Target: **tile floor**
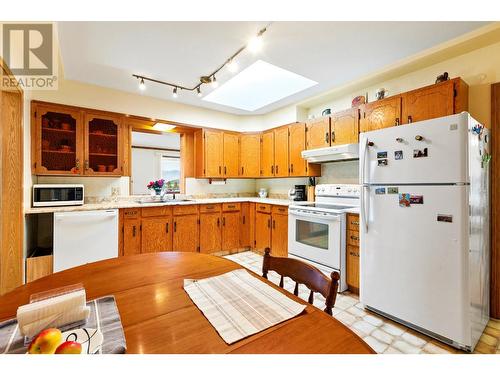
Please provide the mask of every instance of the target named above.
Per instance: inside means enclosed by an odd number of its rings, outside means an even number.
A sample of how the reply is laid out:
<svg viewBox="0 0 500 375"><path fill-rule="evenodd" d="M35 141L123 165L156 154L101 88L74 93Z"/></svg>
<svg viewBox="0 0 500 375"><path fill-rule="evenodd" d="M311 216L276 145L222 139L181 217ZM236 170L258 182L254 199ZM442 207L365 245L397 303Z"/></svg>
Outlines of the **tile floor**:
<svg viewBox="0 0 500 375"><path fill-rule="evenodd" d="M371 312L364 310L360 303L357 295L347 292L338 295L333 312L334 317L350 328L374 349L377 353L390 354L399 354L403 353L414 354L420 353L435 354L441 354L464 353L449 346L382 317ZM500 354L500 320L491 319L475 349L475 353L481 353ZM240 253L224 256L259 274L262 270L262 255L248 251ZM324 308L324 299L320 294L315 294L314 305L322 309ZM299 297L307 301L309 292L305 286L299 285ZM285 288L292 293L295 283L290 280L285 279ZM274 272L269 274L269 280L277 284L279 283L279 276Z"/></svg>

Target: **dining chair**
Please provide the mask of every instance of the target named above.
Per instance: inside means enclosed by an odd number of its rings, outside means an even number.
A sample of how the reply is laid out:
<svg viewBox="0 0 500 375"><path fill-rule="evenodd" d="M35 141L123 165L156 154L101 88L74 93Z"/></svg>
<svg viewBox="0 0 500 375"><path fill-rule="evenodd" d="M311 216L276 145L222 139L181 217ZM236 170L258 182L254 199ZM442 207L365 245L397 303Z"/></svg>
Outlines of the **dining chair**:
<svg viewBox="0 0 500 375"><path fill-rule="evenodd" d="M275 257L270 255L270 248L266 248L263 261L263 277L267 279L268 271L275 271L281 276L279 285L282 289L284 285L284 277L288 277L295 281L294 295L298 297L299 284L304 284L310 291L308 303L313 304L314 298L314 292L318 292L326 298L326 306L324 311L332 316L332 309L336 300L340 274L335 271L331 273L331 280L317 268L305 262L295 259L283 257Z"/></svg>

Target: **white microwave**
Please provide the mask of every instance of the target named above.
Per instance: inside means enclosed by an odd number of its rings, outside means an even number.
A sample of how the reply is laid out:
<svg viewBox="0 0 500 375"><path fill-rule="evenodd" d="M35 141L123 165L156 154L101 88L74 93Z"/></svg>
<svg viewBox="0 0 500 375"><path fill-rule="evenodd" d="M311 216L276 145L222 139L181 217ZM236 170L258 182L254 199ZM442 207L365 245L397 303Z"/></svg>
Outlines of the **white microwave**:
<svg viewBox="0 0 500 375"><path fill-rule="evenodd" d="M67 206L78 205L84 205L84 186L80 184L37 184L33 186L33 207Z"/></svg>

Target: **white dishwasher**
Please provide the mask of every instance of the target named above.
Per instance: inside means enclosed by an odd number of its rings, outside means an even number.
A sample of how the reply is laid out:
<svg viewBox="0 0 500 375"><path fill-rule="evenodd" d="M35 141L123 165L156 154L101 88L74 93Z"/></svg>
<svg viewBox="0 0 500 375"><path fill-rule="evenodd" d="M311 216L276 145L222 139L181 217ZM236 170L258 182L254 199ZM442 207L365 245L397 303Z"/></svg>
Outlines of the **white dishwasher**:
<svg viewBox="0 0 500 375"><path fill-rule="evenodd" d="M118 209L104 210L87 211L54 213L53 269L56 272L88 263L106 259L113 258L118 256Z"/></svg>

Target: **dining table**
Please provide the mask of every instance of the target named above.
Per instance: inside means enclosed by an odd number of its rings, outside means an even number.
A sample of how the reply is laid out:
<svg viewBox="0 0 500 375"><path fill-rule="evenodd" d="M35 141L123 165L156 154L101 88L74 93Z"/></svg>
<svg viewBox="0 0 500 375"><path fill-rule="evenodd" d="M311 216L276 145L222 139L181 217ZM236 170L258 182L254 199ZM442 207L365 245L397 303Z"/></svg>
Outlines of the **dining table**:
<svg viewBox="0 0 500 375"><path fill-rule="evenodd" d="M158 252L110 259L91 263L52 274L21 286L0 297L0 321L15 317L17 308L28 303L32 294L82 282L86 292L87 300L114 295L126 339L127 353L164 354L185 353L281 354L297 353L308 354L370 354L375 352L361 338L335 318L249 270L251 275L279 290L290 298L307 306L299 315L231 344L226 343L190 298L183 287L185 279L203 279L243 268L241 265L223 257L206 254L186 252Z"/></svg>

